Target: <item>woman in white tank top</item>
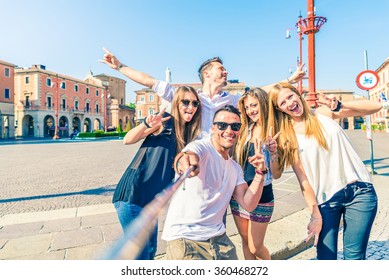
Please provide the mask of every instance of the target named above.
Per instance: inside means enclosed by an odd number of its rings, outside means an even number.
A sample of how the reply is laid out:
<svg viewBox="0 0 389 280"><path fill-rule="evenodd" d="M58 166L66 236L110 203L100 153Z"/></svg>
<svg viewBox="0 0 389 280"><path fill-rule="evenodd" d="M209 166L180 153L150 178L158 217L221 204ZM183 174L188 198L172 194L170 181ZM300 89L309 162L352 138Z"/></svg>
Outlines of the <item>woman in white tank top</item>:
<svg viewBox="0 0 389 280"><path fill-rule="evenodd" d="M319 104L323 105L315 110L311 110L296 88L288 83L279 83L270 90L269 103L269 125L274 127L275 132L282 131L278 139L277 138L281 163L287 167L292 166L299 180L307 179L315 194L321 216L322 227L317 246L317 259L337 259L337 246L339 229L343 218L343 250L345 259L365 259L368 241L371 229L377 210L377 197L372 182L370 174L352 146L348 137L334 119L355 116L362 116L372 114L379 111L382 107L379 102L354 100L342 103L333 96L323 96Z"/></svg>

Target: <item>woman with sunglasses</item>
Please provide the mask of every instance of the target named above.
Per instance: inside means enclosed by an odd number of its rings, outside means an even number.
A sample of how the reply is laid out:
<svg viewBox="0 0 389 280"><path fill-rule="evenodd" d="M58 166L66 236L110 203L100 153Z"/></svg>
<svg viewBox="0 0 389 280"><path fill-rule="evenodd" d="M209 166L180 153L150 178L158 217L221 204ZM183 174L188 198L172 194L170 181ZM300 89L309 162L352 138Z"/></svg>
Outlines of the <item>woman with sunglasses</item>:
<svg viewBox="0 0 389 280"><path fill-rule="evenodd" d="M254 144L257 141L262 143L262 152L265 157L266 164L269 168L265 176L265 180L261 198L255 210L248 212L241 207L233 197L231 200L230 205L234 220L242 240L243 253L246 260L262 259L267 260L271 258L268 250L264 244L265 234L273 212L274 206L274 198L272 184L272 178L278 179L282 173L278 160L277 147L276 140L279 134L273 136L271 132L267 137L267 124L266 120L268 113L268 94L260 88L255 88L249 90L243 94L238 103L238 107L242 115L242 128L234 153L235 160L243 167L245 181L250 185L255 176L255 168L248 162L248 158L252 156L254 152Z"/></svg>
<svg viewBox="0 0 389 280"><path fill-rule="evenodd" d="M287 83L279 83L270 90L269 124L273 126L276 131L281 131L278 143L281 166L292 166L300 182L308 181L309 187L302 189L304 194L307 190L313 191L318 205L313 206L319 210L321 218L312 217L313 222L322 223L322 227L317 244L317 259L322 260L337 260L338 237L341 221L343 219L343 251L345 259L365 259L367 246L370 233L377 210L377 198L370 175L364 164L355 151L347 135L334 119L356 116L369 115L379 111L383 106L378 102L363 100L357 100L341 102L334 96L321 96L324 100L319 102L322 106L312 111L296 88Z"/></svg>
<svg viewBox="0 0 389 280"><path fill-rule="evenodd" d="M193 87L185 86L179 87L172 104L171 115L162 110L159 114L151 115L144 119L143 123L129 131L124 138L124 145L133 144L143 139L144 141L118 183L113 196L113 202L117 212L119 220L124 230L140 213L145 206L173 180L175 173L173 167L174 159L177 153L183 149L185 145L197 138L201 131L201 106L198 95ZM157 226L150 235L149 240L140 254L136 259L143 260L148 260L153 259L157 250L157 243L158 231Z"/></svg>

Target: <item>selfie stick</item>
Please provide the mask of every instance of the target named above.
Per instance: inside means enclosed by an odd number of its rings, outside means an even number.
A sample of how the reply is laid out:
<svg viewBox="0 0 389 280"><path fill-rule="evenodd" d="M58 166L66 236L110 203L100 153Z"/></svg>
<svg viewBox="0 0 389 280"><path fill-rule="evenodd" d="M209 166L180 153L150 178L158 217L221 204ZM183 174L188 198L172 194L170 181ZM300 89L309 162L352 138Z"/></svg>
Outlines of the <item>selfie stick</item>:
<svg viewBox="0 0 389 280"><path fill-rule="evenodd" d="M188 178L190 173L197 168L194 166L190 166L185 172L180 175L180 177L169 185L153 199L150 203L145 206L140 214L124 231L124 237L118 241L110 248L108 253L102 258L106 260L132 260L136 258L142 250L157 222L157 218L162 209L164 208L174 193L187 177Z"/></svg>

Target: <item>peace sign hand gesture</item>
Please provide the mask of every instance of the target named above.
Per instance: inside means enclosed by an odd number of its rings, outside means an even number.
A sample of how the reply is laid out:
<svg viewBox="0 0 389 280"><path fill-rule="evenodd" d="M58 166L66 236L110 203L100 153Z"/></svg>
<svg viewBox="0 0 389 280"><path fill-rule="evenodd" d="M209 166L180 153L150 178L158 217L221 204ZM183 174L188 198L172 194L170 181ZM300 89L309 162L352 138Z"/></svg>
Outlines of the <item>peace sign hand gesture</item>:
<svg viewBox="0 0 389 280"><path fill-rule="evenodd" d="M281 131L279 131L273 138L273 127L270 127L268 138L266 145L267 150L272 154L276 153L277 152L277 148L278 146L276 140L279 136L281 133Z"/></svg>
<svg viewBox="0 0 389 280"><path fill-rule="evenodd" d="M154 128L161 125L164 122L170 119L172 117L170 116L162 118L164 117L162 117L166 109L166 107L165 106L158 114L154 115L150 115L144 120L147 127L152 128Z"/></svg>
<svg viewBox="0 0 389 280"><path fill-rule="evenodd" d="M254 144L255 154L252 156L248 158L249 163L254 166L256 170L265 171L267 170L267 168L265 164L265 159L263 153L262 155L261 147L261 143L256 139Z"/></svg>

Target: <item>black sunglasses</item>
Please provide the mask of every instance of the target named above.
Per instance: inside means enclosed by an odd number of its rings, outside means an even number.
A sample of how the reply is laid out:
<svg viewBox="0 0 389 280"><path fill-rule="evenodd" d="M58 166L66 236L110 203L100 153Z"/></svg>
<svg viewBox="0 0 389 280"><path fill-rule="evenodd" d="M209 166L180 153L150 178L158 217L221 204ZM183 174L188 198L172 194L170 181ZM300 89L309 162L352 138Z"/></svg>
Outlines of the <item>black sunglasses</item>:
<svg viewBox="0 0 389 280"><path fill-rule="evenodd" d="M242 124L240 123L233 123L219 122L215 122L212 124L217 125L217 128L222 131L226 130L228 126L230 126L232 130L236 132L240 130Z"/></svg>
<svg viewBox="0 0 389 280"><path fill-rule="evenodd" d="M181 100L181 102L184 107L188 107L191 103L193 107L196 108L200 105L200 102L196 100L191 101L186 99L182 99L184 100Z"/></svg>

